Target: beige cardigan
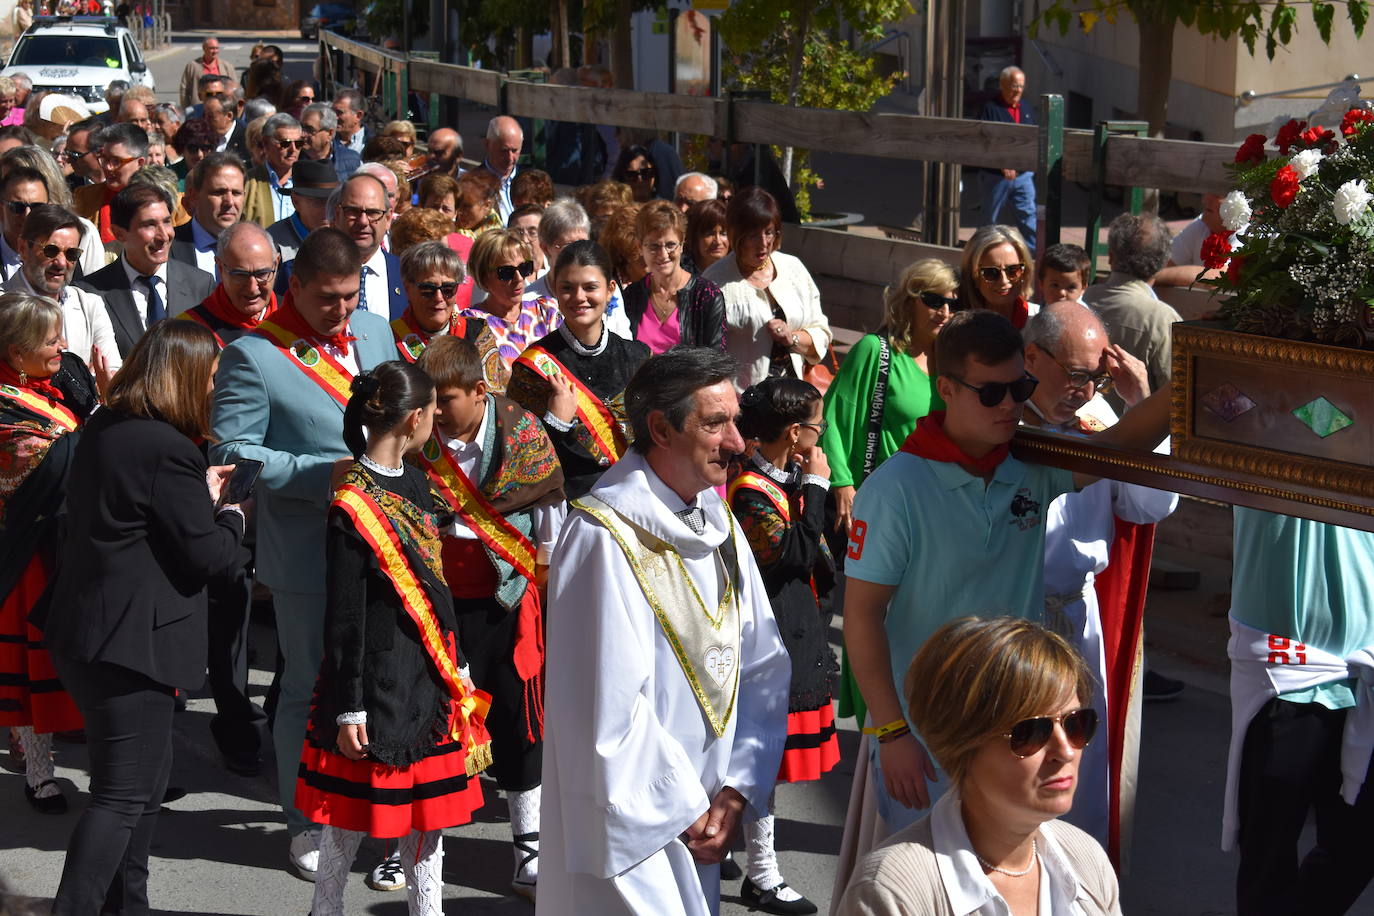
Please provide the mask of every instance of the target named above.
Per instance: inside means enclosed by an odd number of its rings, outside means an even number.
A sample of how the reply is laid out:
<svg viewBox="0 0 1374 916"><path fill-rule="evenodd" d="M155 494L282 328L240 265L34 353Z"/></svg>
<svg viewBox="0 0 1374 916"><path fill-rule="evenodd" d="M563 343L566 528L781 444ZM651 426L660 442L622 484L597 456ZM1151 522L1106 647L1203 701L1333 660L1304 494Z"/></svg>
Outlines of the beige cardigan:
<svg viewBox="0 0 1374 916"><path fill-rule="evenodd" d="M866 857L855 871L839 904L832 912L837 916L955 916L938 869L932 833L931 818L927 816L895 834ZM1087 897L1079 900L1088 916L1121 916L1117 879L1101 846L1088 834L1064 822L1053 820L1042 825L1041 832L1053 839L1069 864Z"/></svg>

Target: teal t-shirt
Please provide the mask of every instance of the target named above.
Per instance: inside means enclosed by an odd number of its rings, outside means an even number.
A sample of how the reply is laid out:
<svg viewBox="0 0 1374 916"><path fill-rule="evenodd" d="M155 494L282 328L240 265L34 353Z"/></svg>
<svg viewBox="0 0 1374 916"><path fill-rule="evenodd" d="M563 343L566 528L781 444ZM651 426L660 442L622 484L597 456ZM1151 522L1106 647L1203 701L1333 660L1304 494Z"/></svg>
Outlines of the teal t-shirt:
<svg viewBox="0 0 1374 916"><path fill-rule="evenodd" d="M1374 534L1252 509L1234 509L1232 616L1250 627L1272 634L1291 638L1342 657L1374 643ZM1300 703L1316 703L1335 710L1355 706L1351 680L1344 680L1281 695L1283 699Z"/></svg>
<svg viewBox="0 0 1374 916"><path fill-rule="evenodd" d="M943 624L958 617L1007 615L1038 620L1043 618L1043 580L1045 521L1051 501L1073 488L1071 472L1006 458L987 485L955 464L925 459L900 451L878 468L857 492L854 510L855 521L844 570L849 577L896 587L885 619L892 669L899 695L910 661L929 636Z"/></svg>
<svg viewBox="0 0 1374 916"><path fill-rule="evenodd" d="M824 416L829 426L820 444L831 467L831 486L856 486L861 482L870 413L880 366L880 341L877 334L869 334L860 339L850 350L825 395ZM875 468L898 450L915 427L918 420L934 410L943 410L945 405L936 391L933 378L927 375L909 354L890 347L888 386L874 459Z"/></svg>

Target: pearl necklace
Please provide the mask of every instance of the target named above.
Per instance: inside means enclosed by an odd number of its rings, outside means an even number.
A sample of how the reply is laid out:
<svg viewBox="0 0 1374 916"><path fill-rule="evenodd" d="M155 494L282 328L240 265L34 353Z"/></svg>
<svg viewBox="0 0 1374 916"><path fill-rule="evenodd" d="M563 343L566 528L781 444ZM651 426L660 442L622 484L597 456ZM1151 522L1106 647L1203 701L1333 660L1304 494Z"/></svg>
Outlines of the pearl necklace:
<svg viewBox="0 0 1374 916"><path fill-rule="evenodd" d="M974 854L980 864L987 869L1013 878L1020 877L1027 875L1036 865L1038 852L1036 839L1032 839L1032 853L1029 864L1025 869L1018 871L1012 871L998 867L989 862L975 851Z"/></svg>

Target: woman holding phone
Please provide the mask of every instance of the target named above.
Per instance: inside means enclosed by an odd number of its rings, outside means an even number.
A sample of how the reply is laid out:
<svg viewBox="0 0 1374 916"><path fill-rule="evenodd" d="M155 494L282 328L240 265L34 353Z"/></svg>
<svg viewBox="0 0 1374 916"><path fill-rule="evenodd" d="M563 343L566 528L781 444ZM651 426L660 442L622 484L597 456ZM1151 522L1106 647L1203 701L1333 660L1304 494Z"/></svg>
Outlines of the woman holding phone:
<svg viewBox="0 0 1374 916"><path fill-rule="evenodd" d="M172 722L176 689L196 689L204 680L207 651L206 582L243 564L244 515L236 504L215 505L233 466L209 467L198 445L209 433L211 396L219 349L213 333L194 322L162 321L142 337L112 381L104 407L87 422L75 451L69 486L67 532L49 602L33 612L59 676L84 716L91 766L91 802L71 836L53 913L94 914L113 901L124 912L147 912L148 855L172 760Z"/></svg>

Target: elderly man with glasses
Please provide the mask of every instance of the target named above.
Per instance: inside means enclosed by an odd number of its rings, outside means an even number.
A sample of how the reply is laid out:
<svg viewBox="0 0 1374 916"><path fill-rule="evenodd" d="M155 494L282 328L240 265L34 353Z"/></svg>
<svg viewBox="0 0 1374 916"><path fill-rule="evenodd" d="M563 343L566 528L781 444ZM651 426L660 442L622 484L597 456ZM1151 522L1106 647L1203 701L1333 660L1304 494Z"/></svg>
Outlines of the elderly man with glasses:
<svg viewBox="0 0 1374 916"><path fill-rule="evenodd" d="M180 83L179 99L180 105L184 108L194 105L198 100L197 91L200 87L200 80L203 76L212 75L231 80L235 78L234 68L220 57L220 46L218 38L208 37L202 43L202 55L188 62L183 71Z"/></svg>
<svg viewBox="0 0 1374 916"><path fill-rule="evenodd" d="M292 170L306 144L300 123L288 113L277 113L264 123L260 143L264 158L264 163L249 170L243 218L265 228L292 215L295 211L291 193L291 178Z"/></svg>

